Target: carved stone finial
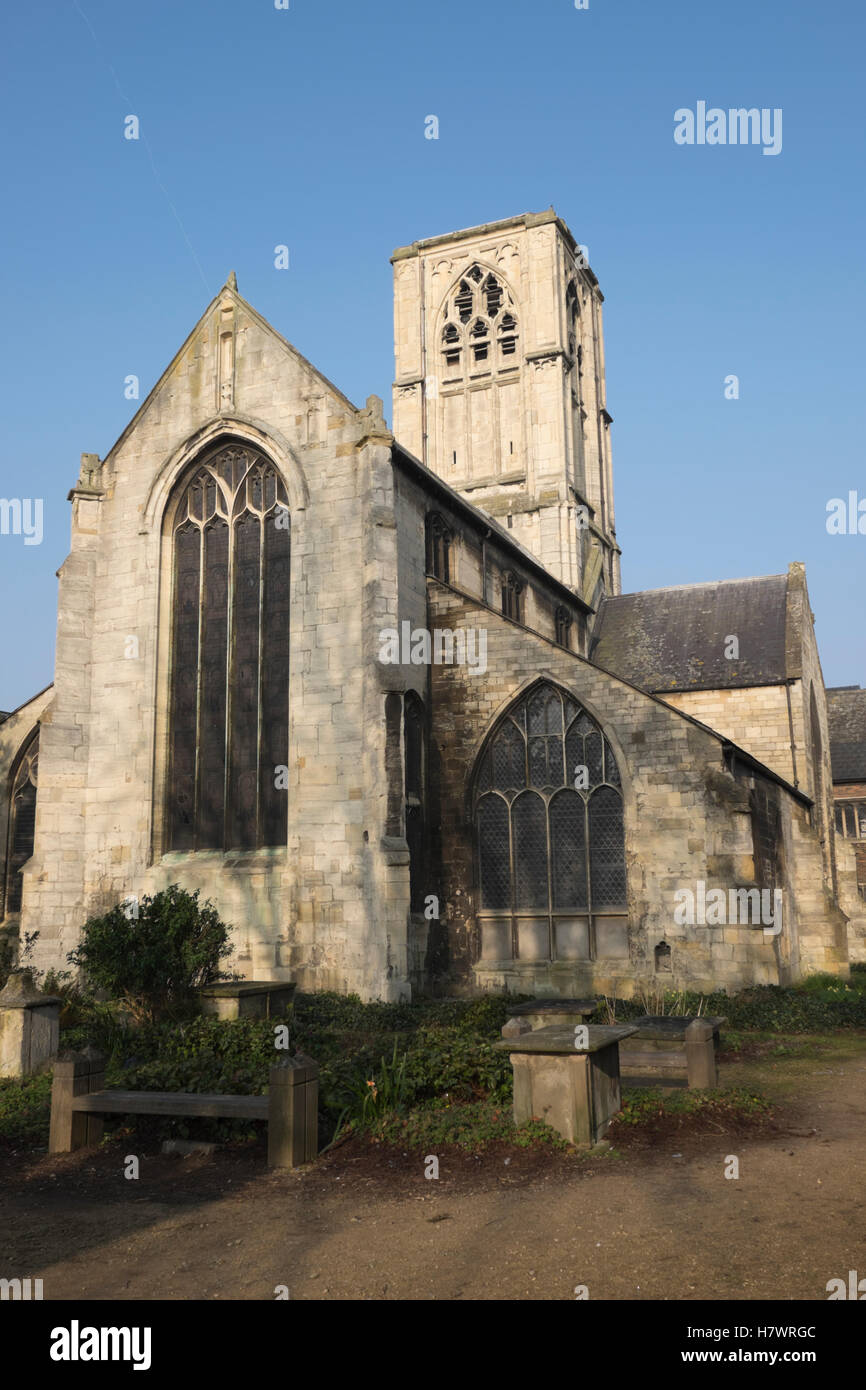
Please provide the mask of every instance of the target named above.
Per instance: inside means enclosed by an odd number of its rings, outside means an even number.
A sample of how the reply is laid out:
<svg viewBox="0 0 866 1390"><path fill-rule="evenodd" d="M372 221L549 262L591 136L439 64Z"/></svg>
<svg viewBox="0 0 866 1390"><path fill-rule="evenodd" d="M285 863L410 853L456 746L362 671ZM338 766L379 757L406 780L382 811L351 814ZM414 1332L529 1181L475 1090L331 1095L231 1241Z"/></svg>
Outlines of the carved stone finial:
<svg viewBox="0 0 866 1390"><path fill-rule="evenodd" d="M393 436L385 423L383 401L376 395L370 395L366 402L366 407L358 412L358 421L360 428L359 443L372 438L387 442L393 442Z"/></svg>
<svg viewBox="0 0 866 1390"><path fill-rule="evenodd" d="M98 454L82 453L81 458L79 479L77 484L78 488L95 491L100 489L101 462Z"/></svg>
<svg viewBox="0 0 866 1390"><path fill-rule="evenodd" d="M232 290L237 291L237 280L235 271L233 270L229 272L229 274L226 283L227 287Z"/></svg>

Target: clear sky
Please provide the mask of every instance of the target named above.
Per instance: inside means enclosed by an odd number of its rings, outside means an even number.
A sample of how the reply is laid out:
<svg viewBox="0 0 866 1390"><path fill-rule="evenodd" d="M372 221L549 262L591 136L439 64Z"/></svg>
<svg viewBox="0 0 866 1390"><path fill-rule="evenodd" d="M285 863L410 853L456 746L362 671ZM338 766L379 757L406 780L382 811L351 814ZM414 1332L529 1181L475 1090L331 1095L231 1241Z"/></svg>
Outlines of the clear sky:
<svg viewBox="0 0 866 1390"><path fill-rule="evenodd" d="M789 560L805 561L827 684L866 684L864 616L865 535L828 535L826 503L835 497L864 499L864 68L866 9L861 0L593 0L581 11L569 0L367 0L294 0L282 11L270 0L49 0L6 8L2 65L4 302L0 496L44 499L43 542L0 534L3 665L0 708L10 709L52 680L57 570L68 550L69 503L81 451L106 454L137 406L123 397L126 377L138 375L143 400L232 268L242 294L358 405L373 391L390 407L393 355L390 254L398 244L553 204L588 253L605 295L608 406L612 414L617 522L626 590L785 571ZM759 145L676 145L674 111L707 107L782 108L782 152L766 156ZM290 269L274 268L274 246L289 246ZM139 117L140 140L124 139L125 117ZM739 400L724 399L727 375L739 377ZM439 140L425 139L426 116L439 117Z"/></svg>

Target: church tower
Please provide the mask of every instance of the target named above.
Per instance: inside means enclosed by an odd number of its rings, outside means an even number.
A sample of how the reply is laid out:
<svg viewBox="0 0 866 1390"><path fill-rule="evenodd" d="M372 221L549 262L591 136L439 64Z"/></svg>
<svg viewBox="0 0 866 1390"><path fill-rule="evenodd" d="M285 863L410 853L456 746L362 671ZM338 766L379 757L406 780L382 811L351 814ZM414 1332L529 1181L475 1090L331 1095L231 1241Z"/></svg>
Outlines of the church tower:
<svg viewBox="0 0 866 1390"><path fill-rule="evenodd" d="M619 549L615 533L609 415L606 408L601 292L585 253L553 208L415 242L393 252L396 376L392 398L396 440L472 502L499 521L556 576L591 603L620 591Z"/></svg>

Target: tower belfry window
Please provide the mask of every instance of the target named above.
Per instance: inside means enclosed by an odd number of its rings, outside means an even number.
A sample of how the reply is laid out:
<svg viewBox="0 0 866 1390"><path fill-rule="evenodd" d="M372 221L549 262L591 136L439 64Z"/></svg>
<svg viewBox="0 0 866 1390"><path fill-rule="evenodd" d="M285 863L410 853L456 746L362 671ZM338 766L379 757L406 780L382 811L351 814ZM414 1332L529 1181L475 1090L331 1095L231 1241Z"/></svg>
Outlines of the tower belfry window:
<svg viewBox="0 0 866 1390"><path fill-rule="evenodd" d="M494 365L492 348L498 344L499 365L516 366L515 362L504 363L504 358L516 358L518 343L518 323L512 299L504 284L491 272L485 274L477 264L468 271L448 298L445 311L446 321L442 330L442 350L445 365L450 368L463 367L464 374L476 367L487 373ZM463 348L472 350L464 355Z"/></svg>

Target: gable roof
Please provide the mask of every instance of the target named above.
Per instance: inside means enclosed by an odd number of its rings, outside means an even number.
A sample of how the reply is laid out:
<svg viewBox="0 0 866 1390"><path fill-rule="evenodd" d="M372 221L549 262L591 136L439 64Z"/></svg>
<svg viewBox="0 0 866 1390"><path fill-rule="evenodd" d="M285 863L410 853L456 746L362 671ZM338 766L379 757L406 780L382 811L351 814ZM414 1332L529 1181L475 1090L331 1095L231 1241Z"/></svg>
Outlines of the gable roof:
<svg viewBox="0 0 866 1390"><path fill-rule="evenodd" d="M857 687L838 687L828 689L826 694L833 782L866 781L866 691Z"/></svg>
<svg viewBox="0 0 866 1390"><path fill-rule="evenodd" d="M786 652L787 574L674 587L604 598L589 658L644 689L657 692L746 687L782 683L792 676ZM729 637L737 636L739 655L737 661L724 656Z"/></svg>
<svg viewBox="0 0 866 1390"><path fill-rule="evenodd" d="M144 400L101 461L106 462L132 432L191 345L199 332L222 302L230 299L278 342L305 368L321 381L324 387L343 403L348 409L357 414L359 409L317 368L268 322L237 290L234 272L231 272L225 284L211 301Z"/></svg>

